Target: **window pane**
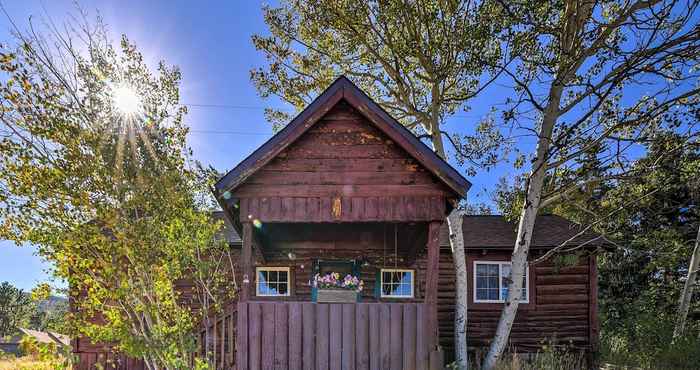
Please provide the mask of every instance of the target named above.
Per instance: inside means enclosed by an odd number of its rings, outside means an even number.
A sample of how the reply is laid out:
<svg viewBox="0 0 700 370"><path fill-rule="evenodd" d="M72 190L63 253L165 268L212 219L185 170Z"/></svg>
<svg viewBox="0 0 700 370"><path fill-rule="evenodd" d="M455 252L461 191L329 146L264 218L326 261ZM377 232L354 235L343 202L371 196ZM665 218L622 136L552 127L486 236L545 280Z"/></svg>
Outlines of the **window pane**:
<svg viewBox="0 0 700 370"><path fill-rule="evenodd" d="M489 289L496 289L496 291L499 287L498 282L498 277L496 276L492 276L494 277L488 277L487 280L487 284Z"/></svg>
<svg viewBox="0 0 700 370"><path fill-rule="evenodd" d="M488 296L487 289L477 289L476 292L477 300L487 300L488 298Z"/></svg>
<svg viewBox="0 0 700 370"><path fill-rule="evenodd" d="M477 277L476 281L476 285L477 289L484 289L488 288L488 278L484 277Z"/></svg>
<svg viewBox="0 0 700 370"><path fill-rule="evenodd" d="M488 274L491 276L498 276L499 272L499 265L493 264L488 264Z"/></svg>
<svg viewBox="0 0 700 370"><path fill-rule="evenodd" d="M411 271L382 271L382 295L396 297L410 297L412 292L413 274Z"/></svg>
<svg viewBox="0 0 700 370"><path fill-rule="evenodd" d="M488 289L488 299L491 300L498 300L499 296L498 298L499 290L497 289Z"/></svg>
<svg viewBox="0 0 700 370"><path fill-rule="evenodd" d="M382 275L382 282L386 284L387 283L391 283L391 276L392 276L391 272L383 272Z"/></svg>
<svg viewBox="0 0 700 370"><path fill-rule="evenodd" d="M258 270L257 289L259 295L287 295L289 290L289 271L270 270L262 269Z"/></svg>

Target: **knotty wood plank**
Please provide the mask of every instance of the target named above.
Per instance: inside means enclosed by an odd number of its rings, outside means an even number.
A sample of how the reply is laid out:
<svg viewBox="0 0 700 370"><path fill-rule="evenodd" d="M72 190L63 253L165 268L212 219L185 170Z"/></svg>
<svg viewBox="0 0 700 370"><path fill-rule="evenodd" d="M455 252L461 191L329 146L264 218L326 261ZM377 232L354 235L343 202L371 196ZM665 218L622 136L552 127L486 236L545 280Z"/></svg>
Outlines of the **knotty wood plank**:
<svg viewBox="0 0 700 370"><path fill-rule="evenodd" d="M356 366L355 355L355 335L356 331L355 318L355 304L342 304L342 370L355 370Z"/></svg>
<svg viewBox="0 0 700 370"><path fill-rule="evenodd" d="M429 362L429 353L428 342L426 334L427 316L426 304L417 304L416 315L416 320L417 324L416 331L416 370L428 370Z"/></svg>
<svg viewBox="0 0 700 370"><path fill-rule="evenodd" d="M261 304L256 302L252 302L248 304L249 334L248 344L249 348L249 370L261 370L261 360L262 320Z"/></svg>
<svg viewBox="0 0 700 370"><path fill-rule="evenodd" d="M393 370L402 370L403 366L402 362L403 358L402 349L403 342L402 333L402 326L403 312L401 304L391 304L390 307L390 368Z"/></svg>
<svg viewBox="0 0 700 370"><path fill-rule="evenodd" d="M369 322L369 304L359 304L356 306L355 325L356 341L355 352L356 366L357 370L369 370L369 355L370 351L369 340L369 330L368 326Z"/></svg>
<svg viewBox="0 0 700 370"><path fill-rule="evenodd" d="M329 370L342 370L342 337L343 333L342 328L342 304L330 304L329 323Z"/></svg>
<svg viewBox="0 0 700 370"><path fill-rule="evenodd" d="M337 194L341 194L345 197L362 196L366 197L375 196L384 196L388 194L400 194L408 196L447 196L446 191L431 185L419 184L411 185L318 185L313 184L305 186L291 185L243 185L235 194L241 198L268 197L272 197L276 196L285 197L331 197ZM293 210L294 204L285 203L283 204L285 211ZM289 217L292 215L285 213L283 217ZM403 207L400 203L397 207ZM291 201L291 199L286 198L285 200Z"/></svg>
<svg viewBox="0 0 700 370"><path fill-rule="evenodd" d="M416 306L413 304L404 304L403 307L403 353L403 370L416 370L416 338L417 334L416 327L417 322L416 311Z"/></svg>
<svg viewBox="0 0 700 370"><path fill-rule="evenodd" d="M302 304L300 303L294 302L289 304L289 327L288 331L289 337L289 356L288 354L289 369L302 369L302 343L303 339L302 330Z"/></svg>
<svg viewBox="0 0 700 370"><path fill-rule="evenodd" d="M229 340L228 347L228 364L233 365L235 357L235 342L236 344L235 332L237 316L236 305L231 305L229 309L229 314L230 314L228 322L229 323L228 330L228 336Z"/></svg>
<svg viewBox="0 0 700 370"><path fill-rule="evenodd" d="M380 304L380 331L379 335L380 339L380 369L391 369L391 359L390 355L391 345L391 315L390 304Z"/></svg>
<svg viewBox="0 0 700 370"><path fill-rule="evenodd" d="M334 159L285 158L278 157L269 163L263 170L274 171L280 171L299 172L303 171L336 173L345 172L361 172L365 171L370 172L420 172L425 173L424 169L418 166L414 160L410 158L392 159L388 158L368 159L348 161L341 161Z"/></svg>
<svg viewBox="0 0 700 370"><path fill-rule="evenodd" d="M329 335L330 337L329 329L329 305L325 304L316 305L317 310L316 333L316 369L329 369Z"/></svg>
<svg viewBox="0 0 700 370"><path fill-rule="evenodd" d="M380 320L380 304L371 304L369 307L369 345L371 350L369 350L369 366L370 370L379 370L381 363Z"/></svg>
<svg viewBox="0 0 700 370"><path fill-rule="evenodd" d="M306 204L306 198L300 197L298 198L294 198L294 219L297 220L306 221L307 219Z"/></svg>
<svg viewBox="0 0 700 370"><path fill-rule="evenodd" d="M261 303L262 309L262 336L261 359L261 364L262 370L274 370L275 348L275 303L270 302Z"/></svg>
<svg viewBox="0 0 700 370"><path fill-rule="evenodd" d="M288 303L277 303L274 305L275 311L275 316L274 353L274 369L288 369L288 351L289 347L288 342Z"/></svg>
<svg viewBox="0 0 700 370"><path fill-rule="evenodd" d="M302 360L303 364L303 369L310 370L314 370L315 362L315 329L314 325L316 321L316 315L315 308L313 303L304 303L302 310L303 334L303 356Z"/></svg>

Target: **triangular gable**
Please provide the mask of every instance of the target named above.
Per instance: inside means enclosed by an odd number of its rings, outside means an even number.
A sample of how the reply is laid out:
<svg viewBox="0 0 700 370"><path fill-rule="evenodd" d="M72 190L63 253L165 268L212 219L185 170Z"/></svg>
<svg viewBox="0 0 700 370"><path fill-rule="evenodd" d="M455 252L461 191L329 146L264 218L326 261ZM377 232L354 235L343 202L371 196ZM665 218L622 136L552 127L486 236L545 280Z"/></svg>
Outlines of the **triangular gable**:
<svg viewBox="0 0 700 370"><path fill-rule="evenodd" d="M286 126L225 175L215 185L217 198L225 192L233 190L242 184L253 174L259 170L299 138L333 108L337 103L343 99L407 152L460 197L464 197L472 184L408 130L388 114L355 85L345 77L341 76Z"/></svg>

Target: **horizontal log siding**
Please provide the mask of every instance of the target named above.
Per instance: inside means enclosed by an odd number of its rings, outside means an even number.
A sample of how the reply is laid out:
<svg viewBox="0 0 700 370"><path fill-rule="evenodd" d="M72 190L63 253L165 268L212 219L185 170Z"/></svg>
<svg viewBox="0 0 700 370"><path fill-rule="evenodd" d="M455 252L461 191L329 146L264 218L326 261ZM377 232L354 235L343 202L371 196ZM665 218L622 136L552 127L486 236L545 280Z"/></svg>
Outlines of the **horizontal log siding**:
<svg viewBox="0 0 700 370"><path fill-rule="evenodd" d="M241 222L254 218L267 222L405 221L426 221L443 219L445 212L445 199L453 196L451 190L363 116L346 103L342 101L332 109L313 127L232 192L233 198L239 200Z"/></svg>
<svg viewBox="0 0 700 370"><path fill-rule="evenodd" d="M545 341L554 339L558 342L571 345L578 350L589 351L591 343L590 339L589 314L590 308L589 283L590 279L588 258L580 260L579 265L557 269L549 262L530 267L530 303L521 303L513 327L510 338L510 346L518 351L524 352L537 351ZM468 347L479 349L487 346L493 337L501 312L502 304L473 303L473 260L509 261L511 255L503 252L488 252L467 250L467 263L469 272L468 337ZM455 279L451 251L444 247L441 252L438 314L441 344L451 356L453 348ZM419 269L425 261L418 260Z"/></svg>

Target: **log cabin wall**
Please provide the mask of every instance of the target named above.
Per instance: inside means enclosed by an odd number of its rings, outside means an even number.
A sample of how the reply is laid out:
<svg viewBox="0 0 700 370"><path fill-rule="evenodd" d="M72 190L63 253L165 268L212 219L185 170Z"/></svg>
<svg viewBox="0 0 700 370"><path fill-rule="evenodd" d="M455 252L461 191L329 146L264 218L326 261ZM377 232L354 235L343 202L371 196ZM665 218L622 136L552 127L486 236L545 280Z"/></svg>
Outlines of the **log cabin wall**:
<svg viewBox="0 0 700 370"><path fill-rule="evenodd" d="M552 262L545 262L529 268L529 303L520 303L509 341L510 347L520 352L535 352L547 341L554 340L562 344L571 345L574 349L587 352L595 349L598 334L597 321L597 292L595 264L595 256L581 258L576 266L556 268ZM469 249L467 253L468 282L470 290L468 297L468 344L471 350L483 353L488 350L489 342L493 337L501 312L502 304L474 303L471 289L474 285L473 261L510 261L511 253L504 251L489 251ZM438 315L441 345L445 348L448 360L452 358L453 350L455 281L452 254L447 240L443 239L443 245L441 249ZM423 261L419 260L417 266L419 271Z"/></svg>

